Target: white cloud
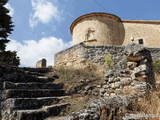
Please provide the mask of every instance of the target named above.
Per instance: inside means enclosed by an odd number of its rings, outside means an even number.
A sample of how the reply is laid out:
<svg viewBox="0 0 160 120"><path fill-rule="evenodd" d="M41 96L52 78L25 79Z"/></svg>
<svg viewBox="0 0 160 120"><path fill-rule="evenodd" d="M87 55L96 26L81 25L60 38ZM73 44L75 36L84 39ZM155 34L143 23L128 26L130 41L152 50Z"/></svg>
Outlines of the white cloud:
<svg viewBox="0 0 160 120"><path fill-rule="evenodd" d="M21 61L21 66L30 67L35 67L37 61L43 59L44 57L47 61L47 65L53 65L54 61L54 54L70 46L71 44L71 42L67 43L64 43L62 39L58 39L54 37L50 37L46 38L43 38L40 40L39 41L31 40L24 41L24 44L22 44L14 40L10 40L12 41L7 45L7 50L17 51L17 55L20 57Z"/></svg>
<svg viewBox="0 0 160 120"><path fill-rule="evenodd" d="M12 18L13 17L14 11L14 10L11 6L11 5L7 3L5 6L9 11L8 15L9 14Z"/></svg>
<svg viewBox="0 0 160 120"><path fill-rule="evenodd" d="M30 15L30 17L29 21L30 27L34 27L39 23L37 22L42 22L44 24L48 23L52 20L61 21L62 19L60 10L59 10L57 5L55 5L51 2L50 2L47 0L32 0L32 5L34 12L34 13ZM55 0L53 1L57 2Z"/></svg>

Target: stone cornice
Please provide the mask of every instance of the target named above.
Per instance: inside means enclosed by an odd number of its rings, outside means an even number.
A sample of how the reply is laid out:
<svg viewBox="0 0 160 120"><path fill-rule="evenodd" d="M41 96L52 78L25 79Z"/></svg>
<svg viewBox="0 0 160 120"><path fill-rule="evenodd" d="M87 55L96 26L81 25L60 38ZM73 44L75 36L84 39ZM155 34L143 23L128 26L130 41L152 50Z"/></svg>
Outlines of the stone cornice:
<svg viewBox="0 0 160 120"><path fill-rule="evenodd" d="M138 23L151 24L160 24L160 21L156 20L120 20L124 23Z"/></svg>
<svg viewBox="0 0 160 120"><path fill-rule="evenodd" d="M73 32L73 30L77 23L86 18L93 17L102 16L100 17L105 17L113 19L117 21L121 21L121 19L115 15L106 13L95 12L97 13L91 13L83 15L79 17L71 24L70 29L71 35Z"/></svg>

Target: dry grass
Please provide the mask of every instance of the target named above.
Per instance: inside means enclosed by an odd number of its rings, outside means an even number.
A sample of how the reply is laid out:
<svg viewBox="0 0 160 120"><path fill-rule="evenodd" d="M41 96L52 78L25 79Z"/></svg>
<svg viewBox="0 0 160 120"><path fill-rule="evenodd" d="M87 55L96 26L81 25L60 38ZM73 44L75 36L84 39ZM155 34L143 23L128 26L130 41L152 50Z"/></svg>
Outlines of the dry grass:
<svg viewBox="0 0 160 120"><path fill-rule="evenodd" d="M160 117L160 87L158 85L160 82L160 73L156 72L155 73L155 78L157 85L157 91L152 92L151 91L149 95L142 98L141 97L138 103L137 106L138 111L140 111L146 114L152 114L156 115ZM154 118L150 118L147 120L151 120Z"/></svg>
<svg viewBox="0 0 160 120"><path fill-rule="evenodd" d="M80 79L91 80L91 83L89 84L101 84L99 83L104 81L101 81L101 79L104 75L104 73L98 73L97 70L96 66L90 65L83 69L74 69L70 67L66 67L62 66L55 68L53 68L53 73L54 73L61 77L54 82L60 83L64 83L66 89L68 93L74 92L75 91L75 87L85 85L84 83L80 83L78 82ZM160 116L160 90L155 91L157 92L151 92L151 94L146 97L140 98L139 102L137 104L136 102L135 114L139 114L141 113L148 114L152 114ZM67 113L67 114L78 111L81 109L85 109L88 104L89 104L91 100L96 99L95 97L90 95L86 96L80 94L74 93L76 94L72 94L70 98L65 99L63 102L67 102L71 103L71 108ZM156 82L159 83L160 83L160 74L155 73ZM135 95L135 91L131 92L132 90L128 88L125 90L127 91L123 90L130 95L131 93ZM88 85L87 83L86 86ZM149 118L148 120L150 120Z"/></svg>
<svg viewBox="0 0 160 120"><path fill-rule="evenodd" d="M66 90L66 94L71 96L69 97L64 99L61 103L71 103L71 106L69 110L64 114L70 114L70 113L78 111L82 109L85 109L88 105L93 99L97 99L97 96L91 95L83 95L77 92L75 88L80 88L80 90L83 90L86 86L95 84L97 85L101 83L103 81L101 80L104 75L105 74L97 72L97 68L96 67L92 65L89 65L85 67L87 68L78 69L74 69L70 67L62 66L56 67L53 68L52 73L57 74L59 77L59 79L57 79L53 82L56 83L64 83L64 89ZM80 82L81 79L85 81L85 82ZM89 82L86 82L87 80Z"/></svg>
<svg viewBox="0 0 160 120"><path fill-rule="evenodd" d="M97 70L97 66L96 66L92 64L88 64L85 68L76 69L71 67L63 66L61 66L54 68L56 70L60 73L64 75L64 80L68 80L75 79L75 77L84 77L89 79L93 77L97 78L98 79L102 78L104 75L105 74L101 71Z"/></svg>
<svg viewBox="0 0 160 120"><path fill-rule="evenodd" d="M160 83L160 73L156 72L155 73L155 77L156 83Z"/></svg>
<svg viewBox="0 0 160 120"><path fill-rule="evenodd" d="M140 98L138 103L136 105L137 113L135 114L141 114L152 115L159 116L160 118L160 96L159 98L160 92L152 92L151 94L146 97ZM149 117L148 120L152 120L154 118Z"/></svg>
<svg viewBox="0 0 160 120"><path fill-rule="evenodd" d="M86 86L90 84L95 84L100 83L101 80L104 75L103 73L99 73L97 72L97 68L94 66L90 65L85 68L81 69L74 69L70 67L62 66L54 68L53 69L53 73L55 73L59 76L61 77L57 80L53 82L58 83L64 83L64 87L66 90L68 94L70 91L70 93L75 91L75 87L80 87L78 88L82 87L84 88ZM89 81L87 82L80 82L80 80Z"/></svg>
<svg viewBox="0 0 160 120"><path fill-rule="evenodd" d="M155 77L157 85L157 91L152 92L151 91L149 95L139 99L139 101L137 105L137 110L142 112L146 114L152 114L156 115L160 117L160 87L158 87L158 85L160 82L160 73L156 72L155 73ZM148 120L153 120L153 118L149 118Z"/></svg>
<svg viewBox="0 0 160 120"><path fill-rule="evenodd" d="M66 114L71 114L73 112L78 112L80 110L88 108L87 107L93 99L97 99L93 96L84 96L79 94L75 94L73 95L69 98L63 100L62 102L68 103L66 102L71 103L71 105L69 109Z"/></svg>

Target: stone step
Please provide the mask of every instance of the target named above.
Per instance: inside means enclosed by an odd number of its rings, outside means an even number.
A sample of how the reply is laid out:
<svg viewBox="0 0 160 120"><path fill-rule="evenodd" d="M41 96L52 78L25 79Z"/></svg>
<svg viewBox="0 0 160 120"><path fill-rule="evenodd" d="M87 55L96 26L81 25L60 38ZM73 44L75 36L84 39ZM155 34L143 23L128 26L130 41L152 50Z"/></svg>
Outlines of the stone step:
<svg viewBox="0 0 160 120"><path fill-rule="evenodd" d="M4 101L3 103L2 101L2 106L3 110L8 110L6 109L15 110L25 110L34 109L38 109L42 107L43 106L56 104L58 103L65 98L69 96L65 96L63 97L48 97L32 98L9 98Z"/></svg>
<svg viewBox="0 0 160 120"><path fill-rule="evenodd" d="M6 74L5 76L4 74L2 81L8 81L16 83L20 82L25 83L30 82L34 82L45 83L52 82L56 79L54 78L50 78L42 76L27 75L25 74Z"/></svg>
<svg viewBox="0 0 160 120"><path fill-rule="evenodd" d="M28 71L24 71L25 74L32 75L41 76L45 76L45 74L44 73L32 72Z"/></svg>
<svg viewBox="0 0 160 120"><path fill-rule="evenodd" d="M58 79L60 77L58 75L52 72L50 72L46 74L46 73L32 72L28 71L24 71L25 74L29 75L40 76L44 76L48 75L52 77L53 78Z"/></svg>
<svg viewBox="0 0 160 120"><path fill-rule="evenodd" d="M50 97L63 96L65 92L65 90L61 89L57 90L45 89L36 90L38 89L29 90L23 89L7 89L9 90L5 90L4 89L3 94L2 96L3 100L9 98L24 98L39 97Z"/></svg>
<svg viewBox="0 0 160 120"><path fill-rule="evenodd" d="M18 68L23 70L26 71L32 72L43 73L47 73L51 71L53 69L47 68L31 68L21 67L23 68Z"/></svg>
<svg viewBox="0 0 160 120"><path fill-rule="evenodd" d="M43 120L67 120L68 117L67 116L61 117L57 117L59 116L55 117L49 117Z"/></svg>
<svg viewBox="0 0 160 120"><path fill-rule="evenodd" d="M57 84L49 83L33 83L35 82L29 83L16 83L8 82L4 82L3 85L3 89L62 89L63 88L63 84L61 83Z"/></svg>
<svg viewBox="0 0 160 120"><path fill-rule="evenodd" d="M69 103L65 103L65 104L54 105L50 106L46 106L40 109L34 110L18 110L17 113L17 119L15 120L43 120L48 117L53 116L57 116L62 112L60 111L65 111L66 108L70 105Z"/></svg>

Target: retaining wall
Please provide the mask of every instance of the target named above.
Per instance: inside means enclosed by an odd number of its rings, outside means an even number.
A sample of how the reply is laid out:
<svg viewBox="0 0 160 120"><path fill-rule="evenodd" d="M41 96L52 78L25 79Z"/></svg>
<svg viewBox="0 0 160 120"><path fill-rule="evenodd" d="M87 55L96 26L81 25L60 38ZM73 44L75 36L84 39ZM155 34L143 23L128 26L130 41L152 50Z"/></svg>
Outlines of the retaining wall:
<svg viewBox="0 0 160 120"><path fill-rule="evenodd" d="M82 43L80 43L60 52L55 55L54 65L57 66L70 66L76 68L82 68L87 66L92 63L93 64L97 66L98 68L102 69L106 69L107 64L108 64L105 59L107 55L111 60L111 64L116 64L116 63L121 61L122 57L123 59L123 54L122 54L125 48L125 46L121 46L101 45L97 46L91 45L86 45ZM160 48L149 48L145 47L151 52L152 58L154 60L160 59ZM118 63L120 64L122 63Z"/></svg>

